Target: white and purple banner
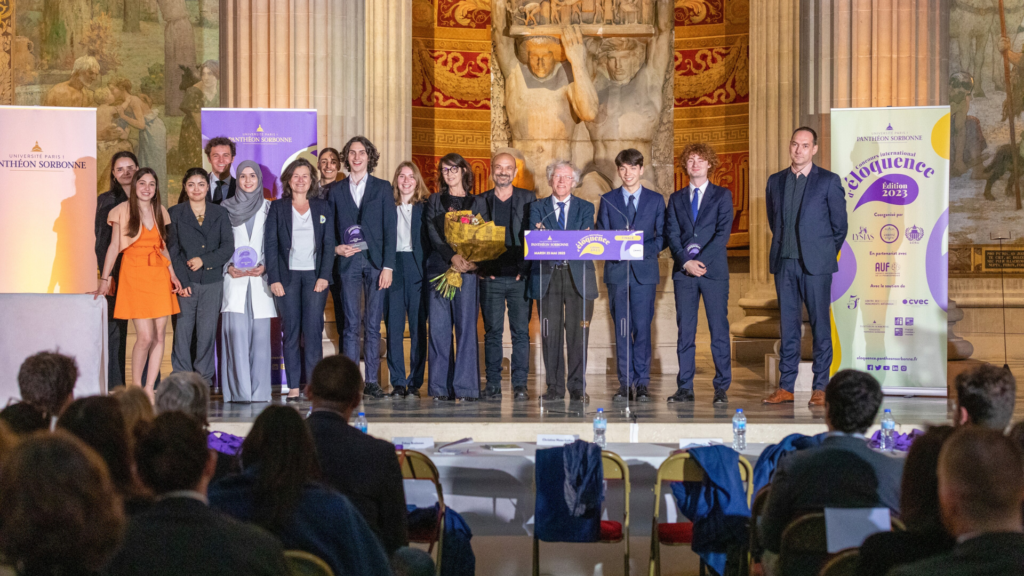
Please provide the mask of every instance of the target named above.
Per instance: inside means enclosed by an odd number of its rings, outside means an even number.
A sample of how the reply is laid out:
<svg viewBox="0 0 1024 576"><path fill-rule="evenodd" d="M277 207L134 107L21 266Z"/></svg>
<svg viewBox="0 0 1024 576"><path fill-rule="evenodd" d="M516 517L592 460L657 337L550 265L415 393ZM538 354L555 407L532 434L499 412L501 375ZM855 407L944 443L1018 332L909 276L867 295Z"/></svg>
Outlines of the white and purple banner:
<svg viewBox="0 0 1024 576"><path fill-rule="evenodd" d="M643 231L628 231L528 230L524 234L525 246L525 259L530 260L643 260Z"/></svg>
<svg viewBox="0 0 1024 576"><path fill-rule="evenodd" d="M931 107L836 109L831 110L832 170L841 176L847 196L849 232L840 254L839 271L833 276L832 293L834 359L831 372L849 368L871 372L888 392L946 395L949 183L948 172L950 115L948 106Z"/></svg>

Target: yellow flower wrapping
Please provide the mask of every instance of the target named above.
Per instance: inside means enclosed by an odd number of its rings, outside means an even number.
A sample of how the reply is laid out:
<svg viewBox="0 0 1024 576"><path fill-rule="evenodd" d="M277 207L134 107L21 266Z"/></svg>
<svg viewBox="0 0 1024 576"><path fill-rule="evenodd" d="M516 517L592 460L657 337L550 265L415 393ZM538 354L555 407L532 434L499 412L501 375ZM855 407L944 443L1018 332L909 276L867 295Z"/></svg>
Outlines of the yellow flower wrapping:
<svg viewBox="0 0 1024 576"><path fill-rule="evenodd" d="M477 217L478 222L473 224L474 214L470 211L456 211L445 214L445 232L447 241L457 254L472 262L482 262L495 259L506 251L505 242L506 231L504 226L497 226L492 222L483 222ZM454 298L455 291L462 286L461 274L453 268L449 268L445 273L431 280L437 290L448 299ZM463 217L469 218L471 222L461 222Z"/></svg>

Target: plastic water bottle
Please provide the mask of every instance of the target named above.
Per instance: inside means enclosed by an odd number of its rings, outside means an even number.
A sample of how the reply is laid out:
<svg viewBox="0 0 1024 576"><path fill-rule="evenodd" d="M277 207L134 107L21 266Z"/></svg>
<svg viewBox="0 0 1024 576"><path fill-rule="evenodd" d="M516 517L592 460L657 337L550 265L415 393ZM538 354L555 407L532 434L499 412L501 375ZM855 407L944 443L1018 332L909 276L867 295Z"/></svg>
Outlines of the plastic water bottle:
<svg viewBox="0 0 1024 576"><path fill-rule="evenodd" d="M357 417L354 422L354 427L359 430L363 433L366 434L368 430L368 423L364 412L359 412Z"/></svg>
<svg viewBox="0 0 1024 576"><path fill-rule="evenodd" d="M883 450L893 450L895 447L895 440L894 436L895 432L895 423L890 409L886 408L881 421L881 429L880 448Z"/></svg>
<svg viewBox="0 0 1024 576"><path fill-rule="evenodd" d="M746 437L745 439L747 421L742 409L737 409L732 421L733 429L733 439L732 448L738 452L745 450L746 446Z"/></svg>
<svg viewBox="0 0 1024 576"><path fill-rule="evenodd" d="M597 408L597 414L593 422L594 436L594 443L601 447L602 449L606 447L606 436L607 420L604 414L603 408Z"/></svg>

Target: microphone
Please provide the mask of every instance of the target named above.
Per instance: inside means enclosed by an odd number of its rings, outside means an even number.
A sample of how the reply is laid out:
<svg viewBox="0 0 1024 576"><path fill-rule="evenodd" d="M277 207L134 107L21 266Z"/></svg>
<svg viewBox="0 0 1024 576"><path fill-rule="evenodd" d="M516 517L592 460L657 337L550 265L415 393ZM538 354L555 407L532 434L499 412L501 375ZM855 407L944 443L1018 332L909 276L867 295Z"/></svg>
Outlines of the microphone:
<svg viewBox="0 0 1024 576"><path fill-rule="evenodd" d="M539 222L540 228L533 228L536 230L547 229L543 222L549 215L553 214L557 210L552 203L551 205L548 201L549 199L556 198L552 195L548 197L537 201L546 204L550 204L550 210L543 214Z"/></svg>
<svg viewBox="0 0 1024 576"><path fill-rule="evenodd" d="M626 227L625 230L629 231L633 231L632 225L629 221L629 218L620 210L616 207L611 202L607 202L602 199L602 206L607 204L610 207L623 217L623 219L626 223Z"/></svg>

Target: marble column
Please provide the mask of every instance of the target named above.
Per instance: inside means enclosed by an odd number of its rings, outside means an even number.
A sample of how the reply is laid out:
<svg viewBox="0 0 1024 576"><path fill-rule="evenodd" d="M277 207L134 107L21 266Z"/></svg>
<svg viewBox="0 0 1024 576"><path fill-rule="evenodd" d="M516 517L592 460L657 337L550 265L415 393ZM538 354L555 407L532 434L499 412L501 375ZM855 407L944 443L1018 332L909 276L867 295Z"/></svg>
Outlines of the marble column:
<svg viewBox="0 0 1024 576"><path fill-rule="evenodd" d="M374 174L390 182L398 163L411 159L412 119L412 10L408 0L366 0L366 17L365 97L364 112L366 136L374 142L381 155L380 162Z"/></svg>

